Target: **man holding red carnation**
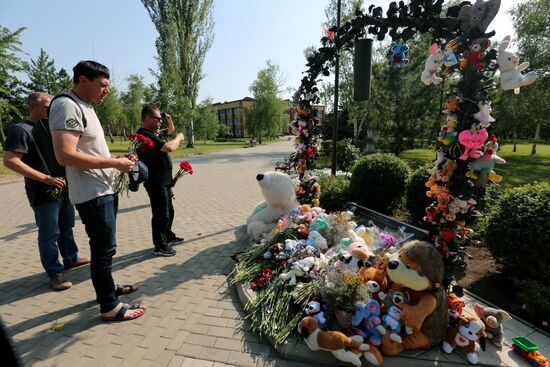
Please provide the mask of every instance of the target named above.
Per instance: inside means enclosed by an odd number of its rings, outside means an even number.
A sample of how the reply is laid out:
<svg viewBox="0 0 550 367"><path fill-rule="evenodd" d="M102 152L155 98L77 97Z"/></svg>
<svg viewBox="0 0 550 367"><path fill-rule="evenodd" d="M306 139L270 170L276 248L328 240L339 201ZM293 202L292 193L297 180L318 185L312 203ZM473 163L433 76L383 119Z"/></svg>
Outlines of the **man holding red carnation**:
<svg viewBox="0 0 550 367"><path fill-rule="evenodd" d="M138 151L139 160L145 164L149 171L149 176L144 185L150 199L152 214L152 233L154 248L154 254L158 256L173 256L177 253L171 246L182 243L184 239L176 236L172 229L174 214L173 200L171 191L172 185L172 162L168 153L175 151L185 138L182 133L178 133L174 139L167 141L159 135L161 124L164 118L168 124L167 132L168 136L174 132L175 128L170 115L161 113L158 107L151 105L144 105L141 114L142 125L137 133L151 139L154 145L152 149L147 149L143 151Z"/></svg>

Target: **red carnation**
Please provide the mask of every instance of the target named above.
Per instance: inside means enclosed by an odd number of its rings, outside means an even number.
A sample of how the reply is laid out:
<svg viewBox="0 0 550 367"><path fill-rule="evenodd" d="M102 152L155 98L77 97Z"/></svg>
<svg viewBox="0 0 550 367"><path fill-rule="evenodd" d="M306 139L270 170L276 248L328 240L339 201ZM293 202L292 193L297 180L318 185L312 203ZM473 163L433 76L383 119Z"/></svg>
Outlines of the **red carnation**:
<svg viewBox="0 0 550 367"><path fill-rule="evenodd" d="M180 167L178 171L174 177L172 181L172 186L174 186L178 179L182 177L183 175L188 174L192 175L193 173L193 169L191 165L188 161L182 161L179 166L181 166Z"/></svg>

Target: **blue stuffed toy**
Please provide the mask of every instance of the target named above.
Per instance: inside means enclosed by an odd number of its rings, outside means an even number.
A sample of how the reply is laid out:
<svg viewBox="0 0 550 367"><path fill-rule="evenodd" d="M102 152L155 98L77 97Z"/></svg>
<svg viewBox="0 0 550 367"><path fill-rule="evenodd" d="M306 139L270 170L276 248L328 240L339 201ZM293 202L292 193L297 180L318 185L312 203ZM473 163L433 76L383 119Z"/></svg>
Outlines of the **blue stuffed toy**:
<svg viewBox="0 0 550 367"><path fill-rule="evenodd" d="M367 303L359 303L355 305L355 311L352 320L352 325L360 328L363 339L368 339L369 343L375 346L379 346L382 341L382 337L386 332L386 330L382 324L382 320L380 317L381 310L380 305L377 300L371 300Z"/></svg>
<svg viewBox="0 0 550 367"><path fill-rule="evenodd" d="M410 47L406 44L400 44L400 43L395 45L392 49L393 54L392 54L391 58L388 62L388 66L389 65L393 67L399 67L405 65L409 63L409 61L406 57L406 52L408 52L409 48Z"/></svg>

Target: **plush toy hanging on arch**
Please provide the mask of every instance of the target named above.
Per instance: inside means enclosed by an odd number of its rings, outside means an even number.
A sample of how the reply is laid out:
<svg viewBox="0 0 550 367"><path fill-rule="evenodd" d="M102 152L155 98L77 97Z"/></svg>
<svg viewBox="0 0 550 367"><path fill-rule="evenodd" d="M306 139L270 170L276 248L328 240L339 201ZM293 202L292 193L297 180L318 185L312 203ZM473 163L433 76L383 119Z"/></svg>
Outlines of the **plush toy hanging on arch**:
<svg viewBox="0 0 550 367"><path fill-rule="evenodd" d="M409 61L406 57L406 54L409 50L409 45L405 44L398 43L392 47L392 55L390 60L388 61L388 65L389 65L393 67L400 67L409 63Z"/></svg>

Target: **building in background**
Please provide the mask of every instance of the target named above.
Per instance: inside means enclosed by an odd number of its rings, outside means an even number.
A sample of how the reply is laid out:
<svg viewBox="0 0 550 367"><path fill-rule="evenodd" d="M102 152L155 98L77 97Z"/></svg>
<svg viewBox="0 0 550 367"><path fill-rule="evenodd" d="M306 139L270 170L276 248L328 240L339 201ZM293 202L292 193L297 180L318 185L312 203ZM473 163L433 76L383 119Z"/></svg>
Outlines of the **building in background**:
<svg viewBox="0 0 550 367"><path fill-rule="evenodd" d="M246 119L244 109L250 108L253 104L254 99L250 97L246 97L242 99L228 102L213 103L212 107L217 115L219 124L228 126L228 131L232 137L243 137L247 136L246 125Z"/></svg>
<svg viewBox="0 0 550 367"><path fill-rule="evenodd" d="M246 119L244 110L250 108L254 103L254 99L250 97L246 97L242 99L226 102L220 102L212 104L212 108L218 117L218 124L227 126L229 133L232 137L238 138L249 137L246 128ZM297 116L294 105L287 99L285 101L288 105L282 113L287 116L288 122L293 121ZM320 125L325 123L325 107L321 105L314 106L318 111L319 121Z"/></svg>

